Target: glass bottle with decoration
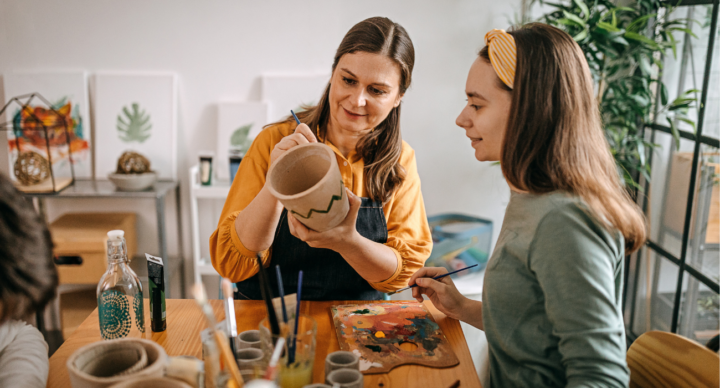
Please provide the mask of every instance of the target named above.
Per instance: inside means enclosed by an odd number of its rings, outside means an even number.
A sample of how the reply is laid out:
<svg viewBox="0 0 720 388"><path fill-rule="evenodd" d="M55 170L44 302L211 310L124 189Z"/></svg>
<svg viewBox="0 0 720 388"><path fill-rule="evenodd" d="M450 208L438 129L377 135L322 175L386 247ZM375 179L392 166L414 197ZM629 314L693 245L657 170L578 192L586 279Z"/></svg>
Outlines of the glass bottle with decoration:
<svg viewBox="0 0 720 388"><path fill-rule="evenodd" d="M127 253L127 246L124 236L124 231L119 230L108 231L107 252L108 261L107 270L100 280L97 289L98 310L101 335L103 339L112 339L128 337L145 338L144 304L142 284L133 270L129 268Z"/></svg>

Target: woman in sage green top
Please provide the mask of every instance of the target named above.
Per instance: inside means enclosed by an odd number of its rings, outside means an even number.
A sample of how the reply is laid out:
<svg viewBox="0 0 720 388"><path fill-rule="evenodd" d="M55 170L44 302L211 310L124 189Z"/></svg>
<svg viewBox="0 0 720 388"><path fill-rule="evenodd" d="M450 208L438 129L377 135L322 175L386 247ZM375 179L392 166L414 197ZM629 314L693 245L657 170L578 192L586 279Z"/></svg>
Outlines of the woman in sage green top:
<svg viewBox="0 0 720 388"><path fill-rule="evenodd" d="M470 300L460 295L449 276L436 281L431 278L447 271L440 268L422 268L411 278L409 284L418 284L412 295L421 301L424 293L441 312L486 331L489 348L491 387L627 387L629 383L621 303L624 256L636 250L645 240L645 223L642 215L623 188L602 129L589 69L583 53L570 36L556 28L541 24L531 24L510 32L495 29L486 35L486 44L469 71L466 87L468 102L455 123L465 130L479 161L499 161L511 189L511 196L497 243L486 270L482 302Z"/></svg>

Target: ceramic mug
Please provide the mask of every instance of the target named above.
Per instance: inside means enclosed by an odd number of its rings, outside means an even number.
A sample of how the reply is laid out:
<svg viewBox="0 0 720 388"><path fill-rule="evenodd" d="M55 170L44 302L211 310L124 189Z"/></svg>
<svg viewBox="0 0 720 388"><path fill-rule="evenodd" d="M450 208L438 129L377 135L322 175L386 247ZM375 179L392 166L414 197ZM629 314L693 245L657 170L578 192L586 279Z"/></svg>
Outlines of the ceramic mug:
<svg viewBox="0 0 720 388"><path fill-rule="evenodd" d="M333 386L337 384L342 388L362 388L364 384L363 374L360 371L351 369L339 369L334 371L333 371L328 375L326 377L326 384Z"/></svg>
<svg viewBox="0 0 720 388"><path fill-rule="evenodd" d="M260 335L258 330L248 330L239 334L237 338L238 350L242 349L251 348L261 349L260 339Z"/></svg>
<svg viewBox="0 0 720 388"><path fill-rule="evenodd" d="M325 361L325 374L326 376L335 370L344 368L349 369L359 370L359 357L355 354L351 352L347 351L337 351L332 353L328 354Z"/></svg>
<svg viewBox="0 0 720 388"><path fill-rule="evenodd" d="M345 218L349 210L349 204L345 188L334 151L328 146L322 143L310 143L293 147L278 158L272 165L267 175L270 191L296 219L311 229L320 232L331 229L341 223Z"/></svg>
<svg viewBox="0 0 720 388"><path fill-rule="evenodd" d="M240 368L242 369L247 366L253 366L260 363L264 360L264 354L261 349L251 348L247 348L236 351L236 359Z"/></svg>

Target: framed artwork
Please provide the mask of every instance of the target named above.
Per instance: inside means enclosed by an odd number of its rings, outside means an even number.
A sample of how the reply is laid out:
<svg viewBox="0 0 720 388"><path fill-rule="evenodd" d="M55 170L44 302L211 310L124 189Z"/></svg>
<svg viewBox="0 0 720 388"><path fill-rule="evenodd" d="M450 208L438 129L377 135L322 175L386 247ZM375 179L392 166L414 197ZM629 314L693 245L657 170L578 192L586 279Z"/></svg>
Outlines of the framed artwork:
<svg viewBox="0 0 720 388"><path fill-rule="evenodd" d="M95 175L97 179L107 179L108 174L115 172L118 159L124 151L133 151L139 153L149 159L152 170L156 172L161 180L177 180L177 77L172 73L109 73L98 73L95 77L93 98L95 111L95 134L96 164Z"/></svg>
<svg viewBox="0 0 720 388"><path fill-rule="evenodd" d="M38 118L44 121L57 119L47 108L52 108L59 112L68 124L68 141L70 149L66 146L64 129L50 139L50 150L54 171L69 171L71 160L76 178L92 178L91 129L88 111L87 73L83 71L61 72L32 72L18 71L4 74L4 91L6 100L3 105L12 98L33 93L39 93L49 102L49 106L38 98L31 99L29 107ZM14 130L7 132L9 162L12 169L18 156L17 143L21 143L22 148L47 156L45 138L36 131L26 131ZM21 106L10 106L6 119L19 123L21 119Z"/></svg>
<svg viewBox="0 0 720 388"><path fill-rule="evenodd" d="M268 107L269 113L268 117L270 123L281 120L290 115L290 110L301 111L303 105L313 105L317 104L330 79L330 73L326 74L286 75L262 75L262 100L268 103Z"/></svg>
<svg viewBox="0 0 720 388"><path fill-rule="evenodd" d="M237 150L244 155L254 138L268 122L268 105L263 102L249 102L231 103L218 103L218 113L217 146L216 150L217 160L214 164L214 168L217 173L217 179L226 181L230 179L229 160L229 149Z"/></svg>

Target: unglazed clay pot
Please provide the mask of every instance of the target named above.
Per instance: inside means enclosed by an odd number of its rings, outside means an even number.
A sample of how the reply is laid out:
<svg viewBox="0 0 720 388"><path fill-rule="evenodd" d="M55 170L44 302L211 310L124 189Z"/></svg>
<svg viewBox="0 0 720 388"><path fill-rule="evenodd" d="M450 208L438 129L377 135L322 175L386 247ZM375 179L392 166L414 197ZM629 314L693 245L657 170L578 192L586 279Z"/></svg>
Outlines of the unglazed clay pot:
<svg viewBox="0 0 720 388"><path fill-rule="evenodd" d="M113 340L96 342L85 346L77 350L71 355L66 364L70 379L73 388L103 388L133 378L141 377L146 378L163 376L167 358L165 350L155 342L143 339L131 338L122 338Z"/></svg>
<svg viewBox="0 0 720 388"><path fill-rule="evenodd" d="M294 147L287 151L274 162L269 171L267 176L270 192L276 197L293 216L309 228L321 232L328 230L336 226L344 220L349 210L349 203L335 154L329 146L321 143L310 143Z"/></svg>

